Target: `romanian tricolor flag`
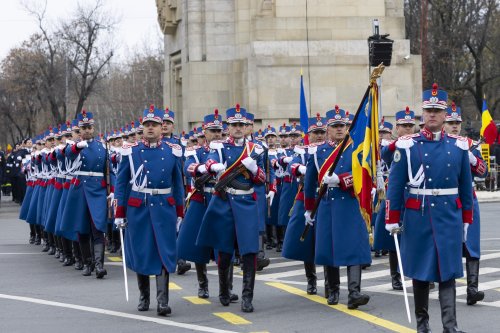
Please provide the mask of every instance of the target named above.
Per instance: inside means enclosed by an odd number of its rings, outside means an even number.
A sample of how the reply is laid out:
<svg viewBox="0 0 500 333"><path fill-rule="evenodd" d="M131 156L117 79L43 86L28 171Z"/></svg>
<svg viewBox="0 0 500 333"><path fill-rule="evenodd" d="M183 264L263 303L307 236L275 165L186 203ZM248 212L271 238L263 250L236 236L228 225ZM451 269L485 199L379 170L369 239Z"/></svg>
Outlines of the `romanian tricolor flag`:
<svg viewBox="0 0 500 333"><path fill-rule="evenodd" d="M373 187L376 187L376 172L380 154L379 147L378 88L377 84L373 82L363 100L356 119L350 129L349 134L353 141L352 166L353 185L355 195L359 202L361 213L367 225L368 230L370 230L371 220L373 208L373 203L371 195Z"/></svg>
<svg viewBox="0 0 500 333"><path fill-rule="evenodd" d="M305 134L306 132L307 134L308 124L308 114L305 96L303 81L302 69L301 68L300 79L300 124ZM304 138L304 144L308 145L308 135L306 134Z"/></svg>
<svg viewBox="0 0 500 333"><path fill-rule="evenodd" d="M482 124L480 132L481 137L484 138L485 144L493 144L498 136L498 132L495 124L492 118L488 109L485 97L483 97L483 101L482 110L481 116Z"/></svg>

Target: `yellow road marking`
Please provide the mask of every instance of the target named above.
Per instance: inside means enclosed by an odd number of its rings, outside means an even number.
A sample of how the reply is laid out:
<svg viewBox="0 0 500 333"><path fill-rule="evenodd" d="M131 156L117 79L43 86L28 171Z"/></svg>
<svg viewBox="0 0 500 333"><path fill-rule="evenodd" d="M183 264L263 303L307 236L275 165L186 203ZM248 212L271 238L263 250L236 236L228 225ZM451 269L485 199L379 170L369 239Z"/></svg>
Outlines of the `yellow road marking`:
<svg viewBox="0 0 500 333"><path fill-rule="evenodd" d="M169 282L169 290L182 290L182 287L181 287L175 283L173 282Z"/></svg>
<svg viewBox="0 0 500 333"><path fill-rule="evenodd" d="M458 278L460 279L456 279L456 282L463 284L467 284L467 283L466 279L462 278Z"/></svg>
<svg viewBox="0 0 500 333"><path fill-rule="evenodd" d="M204 304L211 304L211 302L205 299L200 298L196 296L184 296L183 298L192 303L195 304L199 305Z"/></svg>
<svg viewBox="0 0 500 333"><path fill-rule="evenodd" d="M113 262L122 262L122 257L114 256L108 256L108 260L109 260Z"/></svg>
<svg viewBox="0 0 500 333"><path fill-rule="evenodd" d="M290 293L296 295L303 297L317 303L322 304L339 311L357 318L382 327L395 332L408 333L413 333L416 331L409 328L401 325L378 317L358 310L352 310L348 309L346 305L341 304L335 305L328 305L327 301L324 297L316 295L309 295L304 291L300 289L281 283L273 282L267 282L266 284L273 287L277 288Z"/></svg>
<svg viewBox="0 0 500 333"><path fill-rule="evenodd" d="M228 322L235 325L242 325L251 324L251 322L247 320L242 317L237 315L230 312L217 312L212 314L219 317Z"/></svg>

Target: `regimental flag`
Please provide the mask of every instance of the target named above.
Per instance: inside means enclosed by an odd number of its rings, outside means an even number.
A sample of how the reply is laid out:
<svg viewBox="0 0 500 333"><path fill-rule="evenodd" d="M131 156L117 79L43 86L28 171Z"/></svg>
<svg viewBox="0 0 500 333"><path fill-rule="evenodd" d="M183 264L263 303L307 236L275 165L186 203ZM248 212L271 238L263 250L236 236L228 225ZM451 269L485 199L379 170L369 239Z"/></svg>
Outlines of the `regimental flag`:
<svg viewBox="0 0 500 333"><path fill-rule="evenodd" d="M482 124L480 132L481 137L484 138L485 144L493 144L498 136L498 132L495 124L488 109L485 97L483 97L483 101L482 110L481 116Z"/></svg>
<svg viewBox="0 0 500 333"><path fill-rule="evenodd" d="M308 140L307 130L308 128L308 114L305 96L303 81L302 69L301 68L300 83L300 124L305 134L304 141L305 146L309 143Z"/></svg>
<svg viewBox="0 0 500 333"><path fill-rule="evenodd" d="M376 185L377 166L380 159L379 143L378 94L378 86L374 81L361 104L362 106L358 113L357 118L351 126L349 134L353 142L352 165L353 186L355 195L359 202L361 214L365 221L368 230L371 230L371 220L373 209L372 190Z"/></svg>

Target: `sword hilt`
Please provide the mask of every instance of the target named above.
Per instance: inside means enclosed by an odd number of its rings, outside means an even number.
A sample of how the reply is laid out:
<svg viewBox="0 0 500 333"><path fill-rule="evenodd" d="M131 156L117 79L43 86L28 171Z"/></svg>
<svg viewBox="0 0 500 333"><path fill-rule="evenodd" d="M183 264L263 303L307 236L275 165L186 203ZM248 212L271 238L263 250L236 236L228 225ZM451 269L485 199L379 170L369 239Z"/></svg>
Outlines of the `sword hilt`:
<svg viewBox="0 0 500 333"><path fill-rule="evenodd" d="M395 234L401 234L403 231L403 227L396 227L398 228L393 228L390 233L391 235L391 236Z"/></svg>

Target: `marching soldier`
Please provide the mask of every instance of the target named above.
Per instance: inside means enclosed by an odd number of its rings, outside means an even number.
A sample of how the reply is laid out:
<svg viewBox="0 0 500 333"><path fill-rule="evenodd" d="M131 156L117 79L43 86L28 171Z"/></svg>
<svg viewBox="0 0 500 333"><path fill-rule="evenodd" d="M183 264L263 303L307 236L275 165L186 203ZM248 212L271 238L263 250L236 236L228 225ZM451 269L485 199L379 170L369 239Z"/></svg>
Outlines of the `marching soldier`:
<svg viewBox="0 0 500 333"><path fill-rule="evenodd" d="M327 135L329 140L321 145L308 148L310 156L307 164L304 187L305 219L305 224L314 224L311 215L318 185L324 182L328 187L327 193L321 200L316 216L315 231L316 238L315 255L315 264L327 266L327 277L329 289L328 305L338 304L340 279L339 274L339 266L347 266L347 274L349 295L347 308L354 309L368 303L370 296L360 293L361 283L361 265L371 264L370 248L367 228L359 210L359 205L356 198L352 194L353 189L351 170L352 166L351 159L353 149L352 141L348 143L343 152L338 151L340 142L344 139L347 130L344 110L337 107L327 112L326 116L328 120ZM328 173L336 154L341 154L340 161L331 176ZM351 212L347 217L345 211Z"/></svg>
<svg viewBox="0 0 500 333"><path fill-rule="evenodd" d="M312 232L308 234L305 240L301 243L300 237L304 227L304 215L305 211L304 204L303 179L306 172L306 166L309 155L307 152L308 148L324 143L326 131L326 119L322 117L318 113L316 117L309 118L308 134L310 146L301 147L295 146L296 154L289 165L289 169L292 176L300 179L299 184L299 190L295 198L295 202L292 208L292 211L284 239L283 256L288 259L303 261L304 263L305 274L307 279L307 293L314 296L317 292L317 283L316 268L314 262L314 237Z"/></svg>
<svg viewBox="0 0 500 333"><path fill-rule="evenodd" d="M84 265L82 275L90 277L95 264L96 278L101 279L108 273L104 267L104 256L105 236L107 221L107 206L106 181L104 177L106 152L101 143L94 139L94 119L92 113L83 110L78 116L78 125L82 140L66 147L65 154L69 160L76 164L71 186L68 193L62 219L72 221L71 225L63 225L63 231L78 233L81 253ZM94 254L94 264L93 262L90 247L92 242Z"/></svg>
<svg viewBox="0 0 500 333"><path fill-rule="evenodd" d="M385 228L385 200L382 200L376 217L374 235L374 242L373 247L375 251L389 251L389 259L390 273L392 281L392 288L395 290L403 290L403 287L400 274L398 271L398 260L393 237L389 234L387 232ZM396 120L396 131L398 138L401 137L411 135L414 133L415 123L415 113L406 106L406 110L398 111L395 116ZM381 139L381 157L383 161L382 165L382 169L384 180L387 181L390 165L391 165L397 141L393 140Z"/></svg>
<svg viewBox="0 0 500 333"><path fill-rule="evenodd" d="M455 279L463 276L462 261L462 249L463 239L467 240L467 229L472 220L473 201L467 139L446 134L443 129L448 98L447 93L434 84L431 90L423 91L423 114L425 121L424 129L419 133L398 138L389 177L386 205L386 230L391 231L398 227L402 218L403 230L401 237L401 256L405 274L413 279L413 289L418 332L430 332L428 308L429 290L429 281L439 282L439 299L441 307L441 316L444 332L457 332ZM404 216L400 216L403 204L405 208Z"/></svg>
<svg viewBox="0 0 500 333"><path fill-rule="evenodd" d="M222 182L226 179L230 180L219 191L215 190L202 222L197 242L198 246L207 246L218 250L219 300L223 306L228 306L230 302L230 267L236 244L242 257L243 275L243 287L241 308L243 312L253 312L254 308L252 304L256 270L256 259L259 248L259 231L258 210L254 184L263 184L265 180L261 155L263 152L260 146L248 141L245 137L245 109L236 106L227 110L226 115L230 136L226 142L212 142L210 146L211 151L205 164L206 171L218 176L218 182Z"/></svg>
<svg viewBox="0 0 500 333"><path fill-rule="evenodd" d="M278 159L278 155L277 151L278 145L277 140L278 138L277 133L275 128L268 125L267 129L264 132L264 138L268 148L266 165L269 164L272 168L276 185L275 184L276 191L272 199L268 204L272 207L268 208L270 211L266 219L266 249L269 250L277 246L278 238L282 241L284 235L280 235L278 229L278 214L282 183L282 176L283 170L277 163ZM275 165L278 165L278 169L273 169Z"/></svg>
<svg viewBox="0 0 500 333"><path fill-rule="evenodd" d="M155 275L157 288L157 315L164 316L172 313L169 304L169 274L175 272L177 256L176 249L176 225L181 222L183 215L183 203L184 195L181 165L182 150L180 146L162 140L162 121L164 112L152 106L144 111L142 123L144 127L143 140L133 145L123 148L121 161L119 165L115 193L117 205L115 216L115 224L122 228L126 227L125 240L126 266L136 272L140 294L138 311L148 311L150 302L150 292L149 275Z"/></svg>
<svg viewBox="0 0 500 333"><path fill-rule="evenodd" d="M479 268L480 260L480 213L479 204L474 190L473 193L473 200L474 204L473 213L473 222L468 229L467 234L467 238L464 243L463 250L463 255L466 259L467 289L467 305L473 305L484 299L484 291L478 291ZM481 154L478 144L468 138L469 148L468 153L472 177L486 178L487 173L487 166ZM462 121L460 108L453 103L447 110L447 114L444 126L446 133L456 136L460 134Z"/></svg>

